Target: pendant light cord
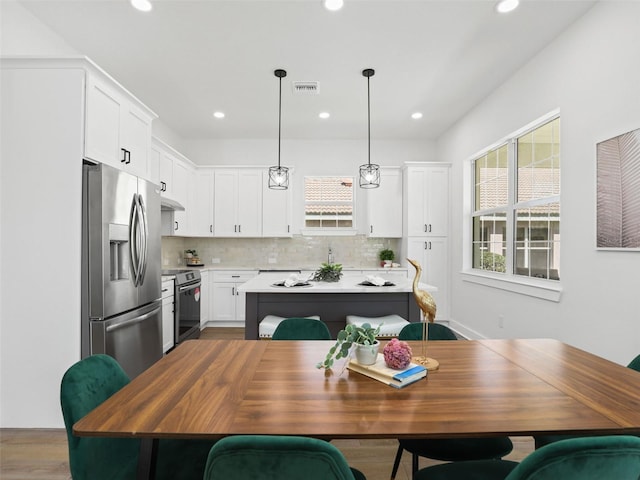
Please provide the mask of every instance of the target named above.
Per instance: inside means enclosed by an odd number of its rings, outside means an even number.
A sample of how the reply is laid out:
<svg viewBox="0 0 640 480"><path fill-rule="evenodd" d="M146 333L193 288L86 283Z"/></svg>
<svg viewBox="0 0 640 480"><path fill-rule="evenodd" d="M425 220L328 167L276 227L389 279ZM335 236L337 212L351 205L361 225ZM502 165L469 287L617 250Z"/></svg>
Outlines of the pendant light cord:
<svg viewBox="0 0 640 480"><path fill-rule="evenodd" d="M278 142L278 168L280 168L280 160L281 140L281 100L282 92L281 88L282 81L282 77L279 77L279 121Z"/></svg>
<svg viewBox="0 0 640 480"><path fill-rule="evenodd" d="M371 164L370 159L370 145L371 141L370 126L370 78L368 75L367 80L368 102L368 162L369 166Z"/></svg>

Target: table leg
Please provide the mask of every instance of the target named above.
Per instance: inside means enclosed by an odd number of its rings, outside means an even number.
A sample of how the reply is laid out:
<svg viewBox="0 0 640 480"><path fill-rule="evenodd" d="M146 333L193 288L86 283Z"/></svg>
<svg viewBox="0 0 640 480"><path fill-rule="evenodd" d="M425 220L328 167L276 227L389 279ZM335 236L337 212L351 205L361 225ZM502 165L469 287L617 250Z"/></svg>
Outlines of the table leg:
<svg viewBox="0 0 640 480"><path fill-rule="evenodd" d="M155 472L158 449L158 439L151 439L143 438L141 441L138 461L137 476L137 480L153 480L155 477Z"/></svg>

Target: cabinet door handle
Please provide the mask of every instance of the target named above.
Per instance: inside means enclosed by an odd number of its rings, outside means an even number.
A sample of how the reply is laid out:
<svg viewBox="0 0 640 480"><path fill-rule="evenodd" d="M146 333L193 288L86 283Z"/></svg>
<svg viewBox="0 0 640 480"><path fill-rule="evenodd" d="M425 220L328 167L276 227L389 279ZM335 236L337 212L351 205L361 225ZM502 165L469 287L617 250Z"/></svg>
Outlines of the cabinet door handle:
<svg viewBox="0 0 640 480"><path fill-rule="evenodd" d="M175 230L176 232L179 228L179 224L178 221L175 221Z"/></svg>
<svg viewBox="0 0 640 480"><path fill-rule="evenodd" d="M126 151L126 157L127 159L126 164L130 164L131 160L131 152L127 150Z"/></svg>
<svg viewBox="0 0 640 480"><path fill-rule="evenodd" d="M432 226L430 223L428 226L428 231L430 234L432 230Z"/></svg>
<svg viewBox="0 0 640 480"><path fill-rule="evenodd" d="M429 250L431 250L432 246L431 243L431 241L428 242L429 246Z"/></svg>
<svg viewBox="0 0 640 480"><path fill-rule="evenodd" d="M214 225L210 224L210 233L214 232L213 231L213 226Z"/></svg>
<svg viewBox="0 0 640 480"><path fill-rule="evenodd" d="M166 192L166 183L162 181L160 182L161 188L161 192Z"/></svg>
<svg viewBox="0 0 640 480"><path fill-rule="evenodd" d="M373 225L370 225L370 233L373 233Z"/></svg>
<svg viewBox="0 0 640 480"><path fill-rule="evenodd" d="M234 225L234 233L237 233L237 225Z"/></svg>
<svg viewBox="0 0 640 480"><path fill-rule="evenodd" d="M122 154L123 152L122 156L121 163L126 163L127 157L127 150L123 148L121 148Z"/></svg>
<svg viewBox="0 0 640 480"><path fill-rule="evenodd" d="M428 243L426 240L424 243L424 249L427 250L428 248Z"/></svg>
<svg viewBox="0 0 640 480"><path fill-rule="evenodd" d="M235 287L232 287L232 296L235 295Z"/></svg>
<svg viewBox="0 0 640 480"><path fill-rule="evenodd" d="M424 224L424 232L426 233L428 230L427 224Z"/></svg>
<svg viewBox="0 0 640 480"><path fill-rule="evenodd" d="M238 233L241 233L241 225L238 225Z"/></svg>
<svg viewBox="0 0 640 480"><path fill-rule="evenodd" d="M230 277L235 278L240 278L240 275L233 275Z"/></svg>
<svg viewBox="0 0 640 480"><path fill-rule="evenodd" d="M290 225L287 225L287 233L290 233Z"/></svg>

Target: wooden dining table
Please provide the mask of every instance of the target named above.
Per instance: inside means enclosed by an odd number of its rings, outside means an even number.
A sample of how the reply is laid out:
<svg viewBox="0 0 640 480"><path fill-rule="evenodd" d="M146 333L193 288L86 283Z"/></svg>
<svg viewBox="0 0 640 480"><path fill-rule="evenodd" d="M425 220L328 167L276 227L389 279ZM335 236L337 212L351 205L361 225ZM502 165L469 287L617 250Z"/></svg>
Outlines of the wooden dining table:
<svg viewBox="0 0 640 480"><path fill-rule="evenodd" d="M183 343L74 425L74 435L92 437L131 437L144 439L138 478L148 478L157 440L164 438L214 439L239 434L299 435L323 438L440 438L543 435L548 434L640 434L640 373L556 340L548 339L512 339L508 340L428 341L426 354L440 362L439 370L428 373L426 378L401 389L396 389L370 378L343 368L339 360L331 371L317 370L316 365L323 358L334 341L192 340ZM421 354L422 342L409 342L415 354Z"/></svg>

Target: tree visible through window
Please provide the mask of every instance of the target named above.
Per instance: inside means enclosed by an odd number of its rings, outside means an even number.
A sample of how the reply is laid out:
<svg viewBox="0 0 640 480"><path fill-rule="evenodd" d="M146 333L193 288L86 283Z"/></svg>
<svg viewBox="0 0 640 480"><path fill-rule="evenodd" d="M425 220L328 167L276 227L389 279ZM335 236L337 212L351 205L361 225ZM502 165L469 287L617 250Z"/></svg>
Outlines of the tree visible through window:
<svg viewBox="0 0 640 480"><path fill-rule="evenodd" d="M508 140L503 144L487 152L473 161L474 186L473 229L473 268L524 276L559 280L560 261L560 145L559 118L555 118Z"/></svg>
<svg viewBox="0 0 640 480"><path fill-rule="evenodd" d="M305 228L335 229L340 228L354 228L354 202L353 177L305 177Z"/></svg>

